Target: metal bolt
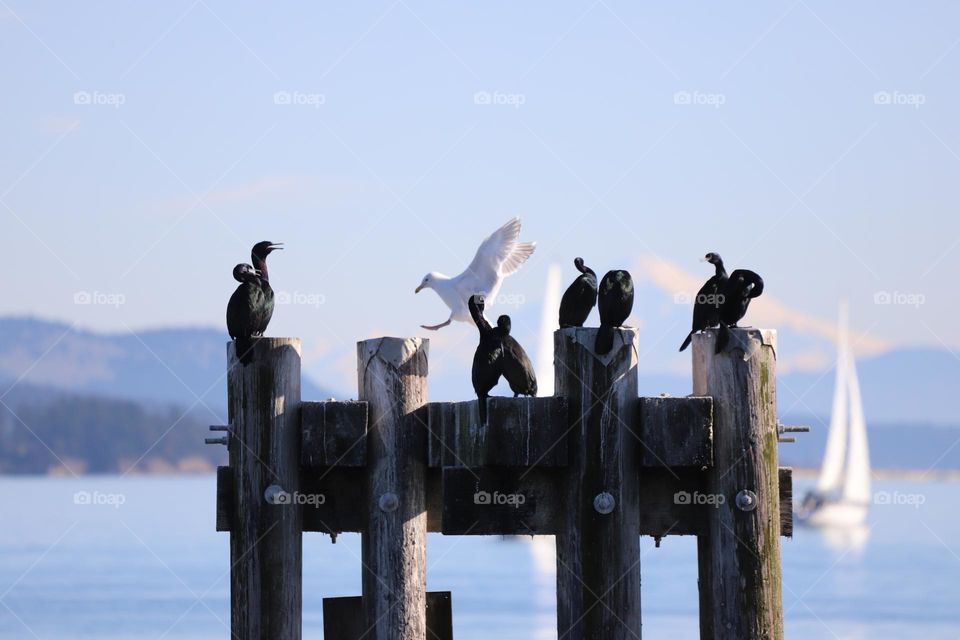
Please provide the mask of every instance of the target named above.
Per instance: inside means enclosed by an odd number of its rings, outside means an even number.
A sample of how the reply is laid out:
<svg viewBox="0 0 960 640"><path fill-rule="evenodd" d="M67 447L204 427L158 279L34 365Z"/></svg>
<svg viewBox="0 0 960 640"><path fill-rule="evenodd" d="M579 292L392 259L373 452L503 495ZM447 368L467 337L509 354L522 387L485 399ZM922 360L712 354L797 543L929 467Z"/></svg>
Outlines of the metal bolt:
<svg viewBox="0 0 960 640"><path fill-rule="evenodd" d="M616 505L615 499L609 492L601 492L595 496L593 503L594 509L599 513L603 515L610 514L614 509Z"/></svg>
<svg viewBox="0 0 960 640"><path fill-rule="evenodd" d="M271 484L264 490L264 499L268 504L277 505L286 504L290 502L290 495L279 485L275 484Z"/></svg>
<svg viewBox="0 0 960 640"><path fill-rule="evenodd" d="M737 493L735 500L736 506L741 510L746 512L753 511L758 506L758 497L753 491L745 489Z"/></svg>
<svg viewBox="0 0 960 640"><path fill-rule="evenodd" d="M396 494L388 492L381 495L378 501L378 505L381 511L389 513L395 511L399 505L399 500Z"/></svg>

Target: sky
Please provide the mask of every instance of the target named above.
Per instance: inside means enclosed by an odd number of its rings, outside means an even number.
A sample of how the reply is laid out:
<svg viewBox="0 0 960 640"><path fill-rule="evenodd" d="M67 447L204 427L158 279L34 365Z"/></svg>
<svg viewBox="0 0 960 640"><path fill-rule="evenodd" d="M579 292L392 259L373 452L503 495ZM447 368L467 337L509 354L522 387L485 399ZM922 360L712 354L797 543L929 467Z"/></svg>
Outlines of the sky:
<svg viewBox="0 0 960 640"><path fill-rule="evenodd" d="M955 324L960 243L956 196L960 166L960 4L949 2L634 3L605 0L581 3L426 3L403 0L362 3L236 3L193 0L158 3L45 3L0 1L0 230L9 269L0 314L58 318L97 331L133 331L162 326L222 326L233 264L246 261L254 241L286 242L286 250L270 257L273 286L290 300L275 313L270 333L304 337L304 357L349 375L356 340L379 335L426 335L417 325L445 320L445 308L433 293L412 294L426 271L460 272L482 239L515 214L523 217L523 238L539 242L533 260L503 286L527 324L535 324L548 264L560 261L569 280L573 256L582 255L599 270L664 263L690 277L707 278L702 254L718 250L730 266L757 269L782 308L832 322L839 298L849 298L852 326L884 348L921 345L960 350ZM461 324L434 335L433 350L466 349L475 339L473 328ZM637 323L662 300L640 299L634 313Z"/></svg>

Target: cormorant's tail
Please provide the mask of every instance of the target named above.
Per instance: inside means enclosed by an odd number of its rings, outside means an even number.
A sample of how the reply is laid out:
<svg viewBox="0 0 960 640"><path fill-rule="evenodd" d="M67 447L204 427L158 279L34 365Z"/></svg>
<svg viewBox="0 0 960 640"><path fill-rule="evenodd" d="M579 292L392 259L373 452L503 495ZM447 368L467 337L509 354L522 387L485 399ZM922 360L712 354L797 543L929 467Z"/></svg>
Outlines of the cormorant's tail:
<svg viewBox="0 0 960 640"><path fill-rule="evenodd" d="M478 395L478 403L479 417L481 425L486 424L487 406L487 396L479 397Z"/></svg>
<svg viewBox="0 0 960 640"><path fill-rule="evenodd" d="M692 340L692 336L695 335L693 329L686 337L679 349L680 352L684 351L690 344Z"/></svg>
<svg viewBox="0 0 960 640"><path fill-rule="evenodd" d="M725 324L721 323L720 325L716 343L715 354L721 353L726 347L729 341L730 335L729 329Z"/></svg>
<svg viewBox="0 0 960 640"><path fill-rule="evenodd" d="M613 344L613 327L605 326L600 326L597 333L595 344L595 352L599 355L603 355L608 353L611 351Z"/></svg>
<svg viewBox="0 0 960 640"><path fill-rule="evenodd" d="M235 340L235 350L239 360L244 366L250 363L253 358L253 340L249 337L237 337Z"/></svg>

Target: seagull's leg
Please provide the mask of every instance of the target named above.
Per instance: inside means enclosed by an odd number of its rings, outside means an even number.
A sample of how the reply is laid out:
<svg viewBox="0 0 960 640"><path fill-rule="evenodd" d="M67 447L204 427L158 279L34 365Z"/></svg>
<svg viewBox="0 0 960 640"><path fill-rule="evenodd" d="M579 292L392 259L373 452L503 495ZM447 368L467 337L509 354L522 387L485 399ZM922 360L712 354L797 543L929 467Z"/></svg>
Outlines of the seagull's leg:
<svg viewBox="0 0 960 640"><path fill-rule="evenodd" d="M452 317L443 322L439 324L430 326L428 325L421 325L422 328L429 330L435 331L439 329L449 325L452 321Z"/></svg>

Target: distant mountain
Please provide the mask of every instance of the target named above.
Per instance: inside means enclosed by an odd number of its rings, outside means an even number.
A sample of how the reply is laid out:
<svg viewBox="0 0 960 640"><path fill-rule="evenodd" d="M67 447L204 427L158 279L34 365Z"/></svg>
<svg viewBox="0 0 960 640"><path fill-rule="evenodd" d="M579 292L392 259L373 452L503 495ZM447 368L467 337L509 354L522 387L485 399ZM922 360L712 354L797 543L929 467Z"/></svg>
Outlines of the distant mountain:
<svg viewBox="0 0 960 640"><path fill-rule="evenodd" d="M7 386L15 380L73 392L152 403L202 407L202 403L219 412L226 407L226 343L229 339L225 332L207 328L158 329L113 334L93 333L62 323L30 318L0 318L0 380L8 380ZM304 376L301 392L306 400L330 397L331 393L317 386Z"/></svg>

